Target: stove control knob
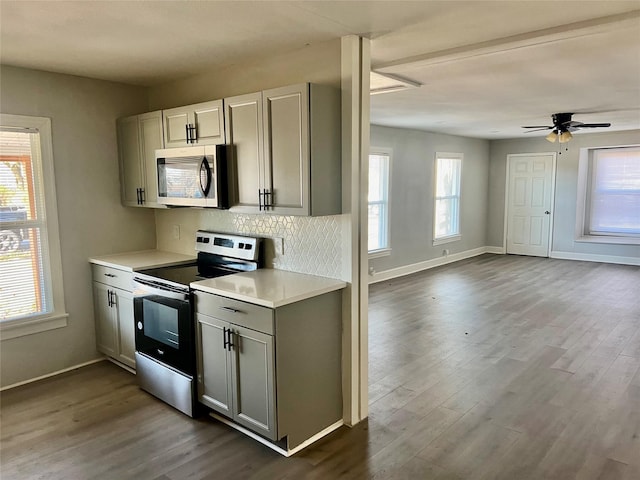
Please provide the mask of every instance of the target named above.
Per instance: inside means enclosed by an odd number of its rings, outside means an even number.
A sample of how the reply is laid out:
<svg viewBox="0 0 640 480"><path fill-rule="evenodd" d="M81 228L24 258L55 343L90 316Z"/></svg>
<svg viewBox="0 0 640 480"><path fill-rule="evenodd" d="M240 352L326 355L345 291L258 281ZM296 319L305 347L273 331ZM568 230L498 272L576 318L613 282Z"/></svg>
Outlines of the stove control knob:
<svg viewBox="0 0 640 480"><path fill-rule="evenodd" d="M142 322L138 321L140 322L137 322L137 327L140 331L141 330L143 329L143 325Z"/></svg>
<svg viewBox="0 0 640 480"><path fill-rule="evenodd" d="M203 237L199 236L198 236L196 240L196 242L201 243L203 242Z"/></svg>

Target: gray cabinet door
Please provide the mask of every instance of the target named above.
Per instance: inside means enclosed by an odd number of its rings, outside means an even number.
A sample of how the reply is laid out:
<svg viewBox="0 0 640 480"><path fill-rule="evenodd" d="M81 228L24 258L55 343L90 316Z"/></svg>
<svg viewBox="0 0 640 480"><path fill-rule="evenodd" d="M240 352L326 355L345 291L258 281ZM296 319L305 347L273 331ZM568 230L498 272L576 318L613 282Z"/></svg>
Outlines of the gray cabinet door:
<svg viewBox="0 0 640 480"><path fill-rule="evenodd" d="M235 360L231 363L234 382L234 410L233 419L238 423L273 440L277 440L277 431L275 422L274 359L274 341L272 336L234 325L232 325L234 346L231 352Z"/></svg>
<svg viewBox="0 0 640 480"><path fill-rule="evenodd" d="M187 139L186 128L190 121L189 113L191 108L187 107L176 107L178 108L168 109L163 111L164 141L165 148L182 147L187 145Z"/></svg>
<svg viewBox="0 0 640 480"><path fill-rule="evenodd" d="M113 289L115 297L115 303L114 307L117 313L118 343L118 355L117 359L121 362L130 367L135 368L135 330L134 309L133 294L129 292L119 289Z"/></svg>
<svg viewBox="0 0 640 480"><path fill-rule="evenodd" d="M259 189L263 188L260 181L263 174L263 145L262 92L238 96L225 99L225 120L228 143L233 146L234 170L237 181L237 192L234 205L232 209L236 211L251 213L259 211Z"/></svg>
<svg viewBox="0 0 640 480"><path fill-rule="evenodd" d="M117 354L117 327L116 323L117 319L115 310L112 306L109 298L110 294L113 290L107 285L97 282L93 282L94 304L96 335L96 344L98 351L115 358Z"/></svg>
<svg viewBox="0 0 640 480"><path fill-rule="evenodd" d="M206 145L225 144L224 116L222 99L198 104L192 106L192 114L193 122L196 127L196 140L195 144L200 145Z"/></svg>
<svg viewBox="0 0 640 480"><path fill-rule="evenodd" d="M232 387L231 374L232 370L231 363L232 358L224 345L224 328L229 328L231 324L206 315L196 314L197 322L198 379L198 398L202 403L227 416L232 417Z"/></svg>
<svg viewBox="0 0 640 480"><path fill-rule="evenodd" d="M139 197L138 191L144 184L142 167L141 165L138 120L138 115L129 117L118 119L117 124L118 146L121 180L121 200L123 205L128 206L140 206L138 201Z"/></svg>
<svg viewBox="0 0 640 480"><path fill-rule="evenodd" d="M140 152L144 173L144 181L143 206L150 207L157 207L166 208L166 205L159 205L157 199L158 195L157 176L157 169L155 157L155 150L163 148L162 111L157 111L144 114L138 116L138 123L140 143Z"/></svg>
<svg viewBox="0 0 640 480"><path fill-rule="evenodd" d="M310 179L309 166L310 162L309 151L309 84L299 84L295 85L263 91L263 119L265 131L265 161L264 184L271 192L272 211L279 214L310 215L309 197Z"/></svg>

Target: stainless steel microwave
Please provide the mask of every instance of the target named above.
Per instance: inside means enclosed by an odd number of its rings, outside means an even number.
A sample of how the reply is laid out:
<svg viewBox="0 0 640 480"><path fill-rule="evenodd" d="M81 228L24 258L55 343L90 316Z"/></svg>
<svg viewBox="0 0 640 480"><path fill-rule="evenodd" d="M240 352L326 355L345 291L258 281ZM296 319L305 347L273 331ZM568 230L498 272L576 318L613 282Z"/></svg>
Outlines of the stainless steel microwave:
<svg viewBox="0 0 640 480"><path fill-rule="evenodd" d="M156 151L157 178L158 184L158 203L173 206L187 206L210 207L225 209L230 208L229 186L231 182L227 166L231 156L227 145L212 145L208 146L195 146L180 148L160 149Z"/></svg>

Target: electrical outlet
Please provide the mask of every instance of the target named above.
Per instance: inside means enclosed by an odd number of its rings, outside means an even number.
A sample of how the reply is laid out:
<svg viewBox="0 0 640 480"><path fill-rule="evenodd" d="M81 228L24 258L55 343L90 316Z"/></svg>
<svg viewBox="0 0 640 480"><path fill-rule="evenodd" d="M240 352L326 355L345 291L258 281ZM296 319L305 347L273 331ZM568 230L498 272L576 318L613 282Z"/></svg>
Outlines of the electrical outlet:
<svg viewBox="0 0 640 480"><path fill-rule="evenodd" d="M174 240L179 240L180 238L180 225L173 225L172 228L172 236Z"/></svg>
<svg viewBox="0 0 640 480"><path fill-rule="evenodd" d="M276 254L279 255L284 255L284 239L281 237L276 237L273 239L274 243L274 249Z"/></svg>

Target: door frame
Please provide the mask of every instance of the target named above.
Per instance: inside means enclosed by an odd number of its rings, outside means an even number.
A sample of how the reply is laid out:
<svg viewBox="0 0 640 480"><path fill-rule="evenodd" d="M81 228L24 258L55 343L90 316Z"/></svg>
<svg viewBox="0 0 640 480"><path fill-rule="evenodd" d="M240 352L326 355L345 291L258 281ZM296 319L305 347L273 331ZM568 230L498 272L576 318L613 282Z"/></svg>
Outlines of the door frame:
<svg viewBox="0 0 640 480"><path fill-rule="evenodd" d="M503 223L503 253L507 255L507 233L509 213L509 206L511 163L511 158L521 157L544 156L552 156L551 196L549 232L548 245L546 258L550 258L552 250L553 235L554 229L556 177L557 157L557 152L534 152L530 153L507 154L506 163L504 216Z"/></svg>

